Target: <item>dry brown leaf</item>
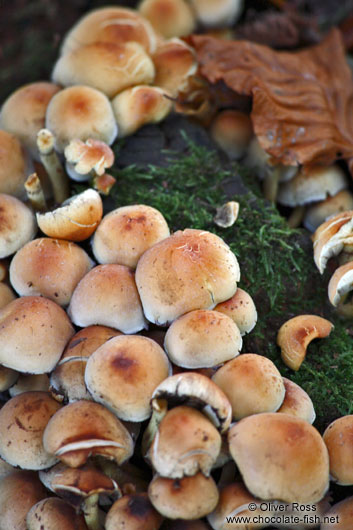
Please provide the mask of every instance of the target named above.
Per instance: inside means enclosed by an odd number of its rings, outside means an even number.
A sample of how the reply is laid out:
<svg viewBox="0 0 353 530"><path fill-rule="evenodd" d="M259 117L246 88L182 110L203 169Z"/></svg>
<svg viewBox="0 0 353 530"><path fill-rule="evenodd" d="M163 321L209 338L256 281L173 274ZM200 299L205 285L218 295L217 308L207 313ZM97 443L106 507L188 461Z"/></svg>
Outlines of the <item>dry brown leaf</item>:
<svg viewBox="0 0 353 530"><path fill-rule="evenodd" d="M256 134L262 147L279 163L286 165L295 165L330 164L338 158L345 158L353 168L353 83L350 69L345 59L343 43L339 31L334 28L320 44L298 52L279 52L265 46L245 41L226 41L206 36L192 35L189 40L196 50L201 72L212 84L222 80L237 93L254 97L251 116Z"/></svg>

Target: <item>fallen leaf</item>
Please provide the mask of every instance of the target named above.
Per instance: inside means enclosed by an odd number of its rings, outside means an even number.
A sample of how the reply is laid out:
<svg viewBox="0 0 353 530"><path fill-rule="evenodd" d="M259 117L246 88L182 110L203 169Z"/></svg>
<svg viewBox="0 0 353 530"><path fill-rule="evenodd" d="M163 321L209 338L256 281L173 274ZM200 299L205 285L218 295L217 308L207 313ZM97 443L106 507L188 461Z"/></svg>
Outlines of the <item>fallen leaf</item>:
<svg viewBox="0 0 353 530"><path fill-rule="evenodd" d="M239 94L252 96L253 104L251 116L255 132L263 148L279 163L286 165L305 165L322 164L329 165L339 158L347 159L353 171L353 83L350 69L345 59L343 43L340 32L334 28L320 44L298 52L275 51L269 47L245 41L226 41L207 36L192 35L189 39L196 50L200 73L212 84L223 80L225 84Z"/></svg>

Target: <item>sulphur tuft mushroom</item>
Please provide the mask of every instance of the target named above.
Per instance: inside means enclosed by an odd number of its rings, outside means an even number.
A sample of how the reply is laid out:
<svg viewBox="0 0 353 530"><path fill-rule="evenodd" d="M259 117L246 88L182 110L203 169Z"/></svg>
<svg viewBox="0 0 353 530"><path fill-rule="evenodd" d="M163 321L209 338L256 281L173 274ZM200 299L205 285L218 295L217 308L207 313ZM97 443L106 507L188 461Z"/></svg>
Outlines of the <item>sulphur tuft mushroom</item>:
<svg viewBox="0 0 353 530"><path fill-rule="evenodd" d="M157 34L167 39L167 38L186 36L194 31L196 24L195 16L192 9L186 0L142 0L139 5L138 9L142 16L149 21Z"/></svg>
<svg viewBox="0 0 353 530"><path fill-rule="evenodd" d="M283 381L285 388L285 396L281 406L277 411L279 413L283 413L295 416L307 421L312 425L316 419L316 415L313 403L309 395L298 385L292 381L284 377L283 376Z"/></svg>
<svg viewBox="0 0 353 530"><path fill-rule="evenodd" d="M139 530L143 528L145 530L158 530L162 524L163 518L153 507L148 497L147 493L134 494L129 494L125 495L116 501L110 508L106 518L105 525L105 530L116 530L121 528L125 528L131 530Z"/></svg>
<svg viewBox="0 0 353 530"><path fill-rule="evenodd" d="M74 507L69 503L62 499L55 497L49 497L38 502L28 511L26 519L27 529L30 530L53 530L56 528L60 528L60 530L88 530L83 515L77 514Z"/></svg>
<svg viewBox="0 0 353 530"><path fill-rule="evenodd" d="M256 324L257 320L257 310L254 301L248 293L242 289L238 287L234 295L229 299L217 305L214 310L223 313L232 318L235 323L238 327L242 336L252 331Z"/></svg>
<svg viewBox="0 0 353 530"><path fill-rule="evenodd" d="M114 162L114 154L110 147L102 141L92 139L88 139L85 143L78 139L74 139L69 144L64 151L67 164L67 169L71 168L71 171L68 171L70 176L75 180L80 181L89 180L91 172L95 175L101 176L105 173L105 169L111 167Z"/></svg>
<svg viewBox="0 0 353 530"><path fill-rule="evenodd" d="M237 160L241 158L245 154L253 134L252 125L249 115L237 110L225 110L218 113L212 122L210 128L211 136L218 146L227 154L230 159Z"/></svg>
<svg viewBox="0 0 353 530"><path fill-rule="evenodd" d="M0 129L0 194L8 194L24 200L26 196L24 184L29 174L33 172L33 167L25 151L18 140L14 135Z"/></svg>
<svg viewBox="0 0 353 530"><path fill-rule="evenodd" d="M4 258L9 256L17 251L25 244L34 238L37 231L37 226L33 212L22 202L18 199L9 195L0 193L0 258Z"/></svg>
<svg viewBox="0 0 353 530"><path fill-rule="evenodd" d="M323 435L323 439L326 445L329 454L330 464L330 474L333 480L340 485L347 486L353 484L353 466L351 457L353 445L353 415L346 415L335 420L327 427Z"/></svg>

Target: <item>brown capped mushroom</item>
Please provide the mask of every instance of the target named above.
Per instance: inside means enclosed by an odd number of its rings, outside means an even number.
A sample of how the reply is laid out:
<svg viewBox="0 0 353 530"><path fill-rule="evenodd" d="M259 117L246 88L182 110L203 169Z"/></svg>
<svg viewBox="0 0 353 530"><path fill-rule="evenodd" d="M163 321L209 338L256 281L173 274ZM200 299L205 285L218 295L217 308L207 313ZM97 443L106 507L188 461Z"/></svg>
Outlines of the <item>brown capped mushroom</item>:
<svg viewBox="0 0 353 530"><path fill-rule="evenodd" d="M62 308L50 300L43 297L27 296L15 300L6 305L0 312L0 363L16 370L35 374L49 372L54 368L60 357L66 344L73 334L74 330L66 314Z"/></svg>
<svg viewBox="0 0 353 530"><path fill-rule="evenodd" d="M83 515L77 514L73 506L62 499L54 497L49 497L38 502L29 510L26 518L27 530L53 530L57 529L64 530L88 530Z"/></svg>
<svg viewBox="0 0 353 530"><path fill-rule="evenodd" d="M323 435L324 441L328 450L330 462L330 474L337 483L345 486L353 484L353 464L351 456L353 445L353 415L347 415L334 420L326 429Z"/></svg>
<svg viewBox="0 0 353 530"><path fill-rule="evenodd" d="M50 419L61 407L47 392L28 392L22 393L12 398L4 405L0 411L0 429L2 433L0 441L0 454L2 458L12 465L27 469L36 470L48 468L57 462L57 458L46 452L43 446L42 438L44 430Z"/></svg>
<svg viewBox="0 0 353 530"><path fill-rule="evenodd" d="M211 136L220 148L227 154L229 158L235 160L239 159L244 155L253 134L251 121L249 116L241 111L233 110L225 110L218 113L211 124L210 130Z"/></svg>
<svg viewBox="0 0 353 530"><path fill-rule="evenodd" d="M333 196L329 196L324 200L314 204L307 209L303 220L304 227L313 232L323 223L332 216L348 210L353 210L353 195L351 191L347 190L343 190Z"/></svg>
<svg viewBox="0 0 353 530"><path fill-rule="evenodd" d="M157 511L164 516L170 519L182 519L191 520L201 518L213 511L217 504L219 496L218 489L212 477L206 478L201 472L191 477L185 477L181 479L172 479L161 477L156 475L150 484L148 490L148 495L151 502Z"/></svg>
<svg viewBox="0 0 353 530"><path fill-rule="evenodd" d="M165 349L171 361L175 364L182 367L191 369L209 367L221 364L239 355L242 345L242 340L239 329L232 319L226 315L216 311L206 310L195 310L185 314L174 321L169 328L166 334L164 343Z"/></svg>
<svg viewBox="0 0 353 530"><path fill-rule="evenodd" d="M19 141L14 135L0 129L0 193L14 196L24 200L26 197L24 186L27 176L32 172L33 168L24 150Z"/></svg>
<svg viewBox="0 0 353 530"><path fill-rule="evenodd" d="M185 36L193 32L196 24L194 13L188 3L184 0L142 0L139 5L139 12L150 22L156 33L166 38Z"/></svg>
<svg viewBox="0 0 353 530"><path fill-rule="evenodd" d="M299 385L288 379L283 377L283 381L285 388L285 396L281 406L277 411L279 413L289 414L300 418L313 424L316 418L316 415L313 403L309 396Z"/></svg>
<svg viewBox="0 0 353 530"><path fill-rule="evenodd" d="M282 377L275 365L270 359L260 355L249 353L245 353L223 365L211 379L220 387L226 395L231 403L233 419L238 420L247 416L264 412L273 412L277 411L283 402L285 394L285 389Z"/></svg>
<svg viewBox="0 0 353 530"><path fill-rule="evenodd" d="M131 86L142 84L149 84L153 81L155 73L153 62L143 47L138 42L129 42L119 43L96 41L79 47L66 53L60 57L55 65L52 75L53 81L66 87L73 85L83 85L94 88L111 99L117 94ZM92 126L92 132L96 132Z"/></svg>
<svg viewBox="0 0 353 530"><path fill-rule="evenodd" d="M169 228L166 221L161 213L154 208L141 204L119 207L104 216L92 239L92 251L97 261L102 264L115 263L133 268L136 268L138 261L143 253L152 246L170 235Z"/></svg>
<svg viewBox="0 0 353 530"><path fill-rule="evenodd" d="M114 503L108 512L105 523L105 530L118 530L125 528L131 530L158 530L162 524L163 518L153 507L150 501L149 501L147 493L141 493L137 494L133 494L125 495Z"/></svg>
<svg viewBox="0 0 353 530"><path fill-rule="evenodd" d="M104 175L105 169L112 166L114 162L114 153L108 145L99 140L89 139L84 142L78 139L73 139L65 149L64 153L69 167L73 168L74 172L73 174L69 172L69 175L75 180L89 180L91 170L96 175Z"/></svg>
<svg viewBox="0 0 353 530"><path fill-rule="evenodd" d="M141 304L135 282L135 275L130 269L122 265L114 264L98 265L87 273L78 284L72 296L68 311L73 323L82 327L98 324L115 328L125 333L133 334L147 327L146 326Z"/></svg>
<svg viewBox="0 0 353 530"><path fill-rule="evenodd" d="M353 518L353 497L351 496L335 504L327 511L325 513L323 518L324 520L320 527L320 530L350 530L352 524Z"/></svg>
<svg viewBox="0 0 353 530"><path fill-rule="evenodd" d="M228 300L216 305L215 310L225 314L231 318L239 328L241 335L248 333L250 333L255 326L257 321L257 311L253 300L247 292L238 287L234 295Z"/></svg>
<svg viewBox="0 0 353 530"><path fill-rule="evenodd" d="M331 332L333 328L333 324L324 318L314 315L300 315L285 322L278 331L277 338L277 343L281 350L282 359L285 364L294 370L298 370L305 358L308 345L313 339L327 337Z"/></svg>
<svg viewBox="0 0 353 530"><path fill-rule="evenodd" d="M228 435L230 451L249 491L258 498L267 500L276 499L288 502L313 503L322 499L329 487L329 458L325 444L318 431L307 422L301 419L286 414L268 413L263 413L250 416L241 420L230 429Z"/></svg>
<svg viewBox="0 0 353 530"><path fill-rule="evenodd" d="M48 106L46 116L46 128L52 132L55 138L55 148L62 153L71 140L77 138L84 141L90 138L100 140L111 146L118 132L111 105L106 95L92 87L77 85L62 90L56 94L51 100Z"/></svg>
<svg viewBox="0 0 353 530"><path fill-rule="evenodd" d="M151 406L150 402L154 389L167 378L171 371L167 356L156 342L146 337L134 335L116 337L111 339L96 350L88 359L85 372L85 383L94 400L100 402L117 415L122 420L137 422L147 419L151 414Z"/></svg>
<svg viewBox="0 0 353 530"><path fill-rule="evenodd" d="M37 220L39 228L49 237L60 239L65 239L71 241L82 241L88 238L96 229L103 215L103 209L102 200L98 192L92 189L88 189L83 192L67 200L59 207L46 213L37 213Z"/></svg>
<svg viewBox="0 0 353 530"><path fill-rule="evenodd" d="M321 274L323 274L327 263L330 258L339 254L345 247L353 242L353 209L336 215L332 217L318 227L313 236L314 261Z"/></svg>
<svg viewBox="0 0 353 530"><path fill-rule="evenodd" d="M40 238L31 241L22 247L13 258L10 267L10 282L20 296L44 296L62 306L67 306L70 301L72 294L78 283L87 272L92 268L94 263L85 251L77 245L69 241L47 238Z"/></svg>
<svg viewBox="0 0 353 530"><path fill-rule="evenodd" d="M6 194L0 193L0 259L11 255L29 241L33 239L37 230L37 226L33 212L23 203L18 199Z"/></svg>
<svg viewBox="0 0 353 530"><path fill-rule="evenodd" d="M146 318L151 322L161 325L171 322L183 314L196 309L213 309L217 304L231 297L235 293L240 274L238 262L234 254L222 239L210 232L192 229L186 229L175 233L152 247L143 254L138 263L136 271L136 282Z"/></svg>
<svg viewBox="0 0 353 530"><path fill-rule="evenodd" d="M127 430L119 420L108 409L97 403L82 400L65 406L56 413L48 423L43 436L43 444L46 451L59 458L62 462L71 467L81 467L91 455L101 455L114 460L119 464L127 460L133 454L133 441Z"/></svg>
<svg viewBox="0 0 353 530"><path fill-rule="evenodd" d="M112 106L118 127L118 134L119 138L125 137L132 134L142 126L149 123L157 123L163 120L172 110L172 102L169 95L166 90L158 87L139 84L139 85L128 88L116 95L112 101Z"/></svg>

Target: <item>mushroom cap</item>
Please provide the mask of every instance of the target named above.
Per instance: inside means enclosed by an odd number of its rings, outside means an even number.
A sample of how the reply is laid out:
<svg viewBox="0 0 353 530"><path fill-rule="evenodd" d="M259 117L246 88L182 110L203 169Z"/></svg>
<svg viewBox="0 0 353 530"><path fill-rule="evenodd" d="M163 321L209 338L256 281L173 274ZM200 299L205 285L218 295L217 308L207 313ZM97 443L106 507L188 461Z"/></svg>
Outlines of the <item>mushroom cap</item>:
<svg viewBox="0 0 353 530"><path fill-rule="evenodd" d="M121 528L125 528L131 530L141 530L142 527L145 530L158 530L163 522L163 518L153 507L148 497L147 493L140 493L125 495L113 503L107 515L105 522L105 530L116 530Z"/></svg>
<svg viewBox="0 0 353 530"><path fill-rule="evenodd" d="M123 44L131 41L139 43L149 53L153 53L156 46L156 35L150 23L135 10L123 8L119 6L113 6L109 7L105 7L91 11L81 18L78 22L69 32L66 36L62 45L61 53L64 54L71 52L81 46L95 42L105 42L117 44Z"/></svg>
<svg viewBox="0 0 353 530"><path fill-rule="evenodd" d="M38 159L38 151L36 142L37 134L44 126L46 110L50 100L60 89L58 85L48 82L35 82L21 87L11 94L5 101L2 106L0 116L0 127L6 131L16 136L20 141L30 152L33 158Z"/></svg>
<svg viewBox="0 0 353 530"><path fill-rule="evenodd" d="M277 411L279 413L283 413L295 416L304 420L312 424L314 423L316 416L314 406L310 397L300 386L287 378L283 377L283 381L285 388L285 396L281 406Z"/></svg>
<svg viewBox="0 0 353 530"><path fill-rule="evenodd" d="M281 350L281 356L284 363L292 369L298 371L305 358L308 345L314 338L326 338L331 332L333 328L333 324L327 320L316 315L298 315L285 322L280 328L277 335L277 343Z"/></svg>
<svg viewBox="0 0 353 530"><path fill-rule="evenodd" d="M308 169L302 169L290 180L280 185L277 199L280 204L292 207L326 199L328 195L334 196L340 191L348 187L347 177L343 171L339 166L334 165L329 167L323 166L318 166Z"/></svg>
<svg viewBox="0 0 353 530"><path fill-rule="evenodd" d="M60 358L66 344L73 334L74 330L64 310L52 301L42 297L29 296L16 299L5 306L0 312L0 363L15 370L36 374L49 372L54 368Z"/></svg>
<svg viewBox="0 0 353 530"><path fill-rule="evenodd" d="M159 211L149 206L138 204L118 208L110 212L104 216L92 239L92 247L93 253L97 261L102 264L115 263L135 268L142 254L152 246L170 235L169 228L165 219Z"/></svg>
<svg viewBox="0 0 353 530"><path fill-rule="evenodd" d="M111 264L97 266L87 273L78 284L72 296L68 311L73 323L81 327L97 324L115 328L125 333L132 334L144 329L146 325L139 296L135 282L134 272L122 265Z"/></svg>
<svg viewBox="0 0 353 530"><path fill-rule="evenodd" d="M171 112L173 104L166 90L155 86L144 85L140 84L126 89L116 95L112 101L112 106L118 127L119 137L124 137L132 134L142 126L149 123L157 123L161 121Z"/></svg>
<svg viewBox="0 0 353 530"><path fill-rule="evenodd" d="M191 404L206 413L217 428L222 432L226 432L230 424L232 414L230 402L224 393L212 380L205 376L194 372L184 372L168 377L154 390L152 398L157 400L161 399L165 399L172 404Z"/></svg>
<svg viewBox="0 0 353 530"><path fill-rule="evenodd" d="M353 289L353 262L351 261L337 268L331 278L328 285L328 296L330 301L333 306L337 307L347 293Z"/></svg>
<svg viewBox="0 0 353 530"><path fill-rule="evenodd" d="M106 144L100 140L88 139L85 143L78 139L74 139L69 144L64 151L67 162L74 165L75 172L81 175L89 174L93 170L96 175L103 175L106 168L110 168L114 162L114 154L111 148Z"/></svg>
<svg viewBox="0 0 353 530"><path fill-rule="evenodd" d="M238 357L224 364L215 374L212 379L223 391L230 401L232 408L233 419L238 420L247 416L264 412L274 412L278 410L284 399L285 393L285 389L282 377L280 373L272 361L264 356L250 353L246 354L242 354Z"/></svg>
<svg viewBox="0 0 353 530"><path fill-rule="evenodd" d="M48 106L46 116L46 128L50 130L55 137L55 144L56 148L59 152L63 152L65 148L72 140L77 138L84 141L90 138L100 140L111 146L117 135L117 127L110 102L106 95L92 87L80 85L76 85L62 90L53 96Z"/></svg>
<svg viewBox="0 0 353 530"><path fill-rule="evenodd" d="M255 326L257 321L257 311L253 300L247 292L238 287L234 295L229 299L219 304L214 308L215 310L225 314L233 320L240 330L241 335L248 333L250 333Z"/></svg>
<svg viewBox="0 0 353 530"><path fill-rule="evenodd" d="M44 530L56 530L60 527L60 530L88 530L83 514L77 514L74 507L66 501L56 497L51 497L42 500L37 503L29 510L26 518L27 528L29 530Z"/></svg>
<svg viewBox="0 0 353 530"><path fill-rule="evenodd" d="M185 0L142 0L138 8L140 13L150 22L156 33L168 39L169 38L189 35L195 29L196 23L195 17L191 8Z"/></svg>
<svg viewBox="0 0 353 530"><path fill-rule="evenodd" d="M38 391L49 392L49 378L47 374L31 374L33 375L25 374L20 374L15 384L9 389L9 393L12 398L22 393L32 391Z"/></svg>
<svg viewBox="0 0 353 530"><path fill-rule="evenodd" d="M26 195L25 191L24 184L28 176L32 171L32 167L25 152L18 139L12 134L4 130L0 130L0 193L15 196L21 199L25 199Z"/></svg>
<svg viewBox="0 0 353 530"><path fill-rule="evenodd" d="M103 215L103 209L102 200L98 192L92 189L86 189L84 192L72 197L66 201L59 207L52 211L45 213L37 213L37 220L39 228L48 236L53 238L64 239L71 241L82 241L88 238L96 229Z"/></svg>
<svg viewBox="0 0 353 530"><path fill-rule="evenodd" d="M346 245L351 245L353 241L353 210L349 210L332 217L320 225L312 236L314 252L314 261L321 274L323 274L327 263L330 258L337 255L344 249Z"/></svg>
<svg viewBox="0 0 353 530"><path fill-rule="evenodd" d="M33 505L47 496L47 492L38 478L37 473L30 471L22 471L16 470L0 480L0 530L7 530L11 529L18 530L27 530L26 519L27 514Z"/></svg>
<svg viewBox="0 0 353 530"><path fill-rule="evenodd" d="M328 450L330 462L330 474L334 481L341 485L353 485L353 465L351 456L353 448L353 415L346 415L335 420L327 427L323 435L324 441Z"/></svg>
<svg viewBox="0 0 353 530"><path fill-rule="evenodd" d="M18 199L12 196L0 192L0 259L9 256L15 252L34 237L37 230L37 226L33 212L23 203Z"/></svg>
<svg viewBox="0 0 353 530"><path fill-rule="evenodd" d="M85 383L94 400L101 403L123 420L136 422L146 420L151 414L151 400L153 392L158 385L168 377L171 371L168 359L161 347L154 341L145 337L135 335L114 337L97 349L88 359L85 372Z"/></svg>
<svg viewBox="0 0 353 530"><path fill-rule="evenodd" d="M194 49L178 38L174 38L170 40L160 42L155 52L152 57L155 67L155 75L154 84L159 87L167 91L172 97L176 97L178 92L187 88L188 78L197 72L197 62Z"/></svg>
<svg viewBox="0 0 353 530"><path fill-rule="evenodd" d="M228 435L230 452L237 465L247 488L255 496L265 500L277 499L288 502L315 503L324 497L329 485L329 461L327 449L318 431L306 421L286 414L267 413L253 415L241 420L230 429Z"/></svg>
<svg viewBox="0 0 353 530"><path fill-rule="evenodd" d="M46 392L32 391L34 392L24 392L12 398L4 405L0 411L0 429L2 433L0 440L0 454L2 458L12 465L27 469L37 470L47 468L53 465L57 462L57 458L47 453L43 446L42 438L45 427L50 419L62 406L56 401Z"/></svg>
<svg viewBox="0 0 353 530"><path fill-rule="evenodd" d="M63 353L60 363L72 360L88 360L86 359L103 344L114 337L122 335L120 334L122 333L110 327L95 325L93 325L80 330L74 335L68 343Z"/></svg>
<svg viewBox="0 0 353 530"><path fill-rule="evenodd" d="M353 518L353 496L350 496L339 502L335 504L324 514L327 522L322 522L319 530L349 530L352 524Z"/></svg>
<svg viewBox="0 0 353 530"><path fill-rule="evenodd" d="M194 310L180 317L173 322L166 333L164 345L167 353L171 361L175 364L182 367L191 369L209 367L221 364L239 355L242 345L242 340L239 329L232 319L226 315L213 310Z"/></svg>
<svg viewBox="0 0 353 530"><path fill-rule="evenodd" d="M20 296L37 296L41 295L53 301L62 306L68 305L75 287L82 278L93 266L93 262L85 251L77 245L69 241L47 238L40 238L31 241L22 247L13 258L10 267L10 282Z"/></svg>
<svg viewBox="0 0 353 530"><path fill-rule="evenodd" d="M253 134L251 119L248 114L237 110L230 109L219 112L214 119L211 125L210 132L213 139L222 150L227 154L230 159L234 159L236 160L242 157L246 151Z"/></svg>
<svg viewBox="0 0 353 530"><path fill-rule="evenodd" d="M16 371L6 367L0 365L0 392L3 392L7 390L13 385L14 385L17 380L20 374ZM1 292L0 290L0 294L1 296Z"/></svg>
<svg viewBox="0 0 353 530"><path fill-rule="evenodd" d="M143 254L138 263L136 271L136 282L146 317L149 321L160 325L164 325L171 322L183 314L196 309L213 309L216 304L230 298L235 292L240 276L240 272L237 259L226 243L219 237L209 232L193 229L186 229L175 233L152 247Z"/></svg>
<svg viewBox="0 0 353 530"><path fill-rule="evenodd" d="M324 200L312 205L307 209L303 222L304 227L313 232L325 221L332 216L345 211L353 209L353 195L351 191L347 190L342 190L335 195L328 197Z"/></svg>
<svg viewBox="0 0 353 530"><path fill-rule="evenodd" d="M16 296L12 289L6 284L4 282L0 282L0 309L1 309L7 305L7 304L16 299Z"/></svg>
<svg viewBox="0 0 353 530"><path fill-rule="evenodd" d="M191 477L185 477L181 479L172 479L161 477L156 475L151 482L148 489L148 495L151 502L157 511L164 516L170 519L184 519L189 520L201 518L213 511L217 504L219 496L218 489L212 477L206 477L201 472Z"/></svg>
<svg viewBox="0 0 353 530"><path fill-rule="evenodd" d="M242 12L244 3L243 0L191 0L191 4L196 13L197 18L205 27L224 26L231 26L238 19Z"/></svg>
<svg viewBox="0 0 353 530"><path fill-rule="evenodd" d="M65 406L54 415L48 423L43 436L43 445L47 452L54 455L67 465L71 467L81 467L91 455L101 455L114 460L120 465L133 454L133 441L128 431L118 419L107 409L98 403L82 400Z"/></svg>
<svg viewBox="0 0 353 530"><path fill-rule="evenodd" d="M17 469L9 464L4 460L0 457L0 480L12 473L13 471L17 471Z"/></svg>
<svg viewBox="0 0 353 530"><path fill-rule="evenodd" d="M159 425L158 429L148 453L149 458L155 470L159 475L170 478L181 478L185 476L192 476L200 471L208 477L221 449L221 435L205 415L197 410L187 406L178 406L167 412Z"/></svg>
<svg viewBox="0 0 353 530"><path fill-rule="evenodd" d="M81 46L61 56L56 63L52 75L52 80L65 86L78 85L86 85L99 90L111 99L118 93L130 86L144 83L148 84L153 81L155 73L154 65L152 60L141 45L136 42L115 43L109 42L94 42Z"/></svg>

